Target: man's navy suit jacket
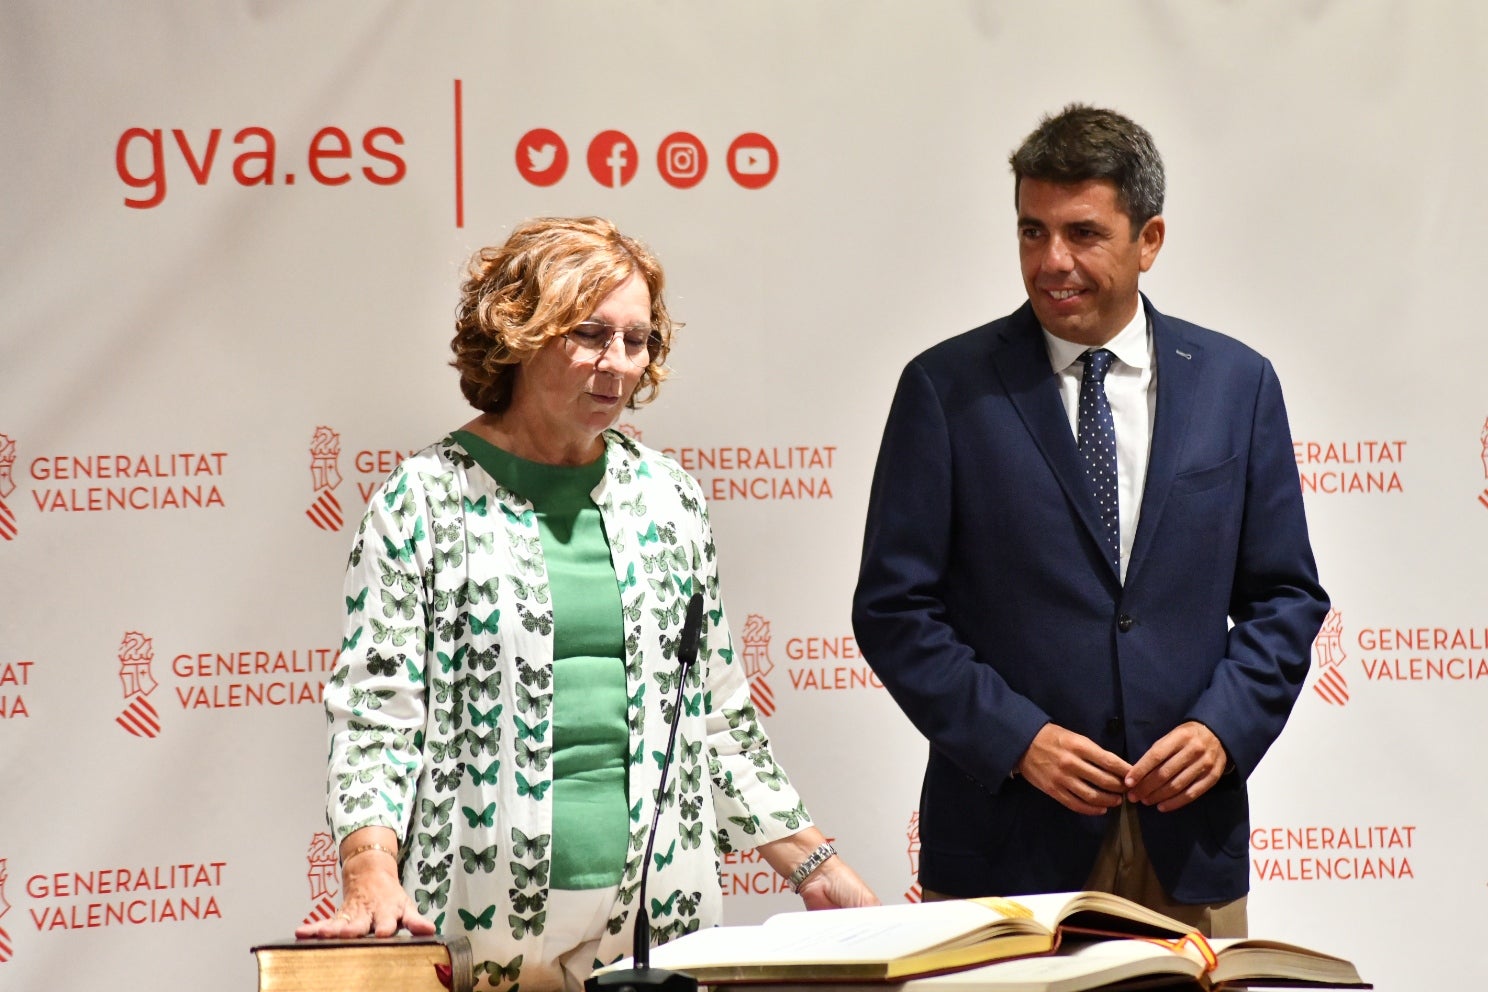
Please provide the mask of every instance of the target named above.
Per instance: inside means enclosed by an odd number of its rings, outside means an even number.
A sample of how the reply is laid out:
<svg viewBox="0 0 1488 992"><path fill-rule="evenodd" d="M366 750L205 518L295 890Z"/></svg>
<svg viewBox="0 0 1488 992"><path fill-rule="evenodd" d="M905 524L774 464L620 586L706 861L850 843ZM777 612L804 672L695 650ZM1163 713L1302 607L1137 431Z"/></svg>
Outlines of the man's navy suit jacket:
<svg viewBox="0 0 1488 992"><path fill-rule="evenodd" d="M1157 313L1149 302L1157 394L1150 458L1140 516L1124 586L1098 540L1099 518L1037 319L1027 303L1016 313L931 347L905 367L889 414L873 483L853 618L860 649L894 698L931 745L920 804L920 880L923 887L957 897L1081 889L1089 874L1109 816L1077 815L1012 773L1041 726L1052 720L1134 763L1155 741L1187 720L1205 723L1224 745L1233 768L1201 799L1168 814L1140 807L1142 834L1159 880L1176 902L1224 902L1248 891L1248 777L1281 730L1304 683L1313 639L1329 606L1317 578L1282 393L1271 363L1234 339Z"/></svg>

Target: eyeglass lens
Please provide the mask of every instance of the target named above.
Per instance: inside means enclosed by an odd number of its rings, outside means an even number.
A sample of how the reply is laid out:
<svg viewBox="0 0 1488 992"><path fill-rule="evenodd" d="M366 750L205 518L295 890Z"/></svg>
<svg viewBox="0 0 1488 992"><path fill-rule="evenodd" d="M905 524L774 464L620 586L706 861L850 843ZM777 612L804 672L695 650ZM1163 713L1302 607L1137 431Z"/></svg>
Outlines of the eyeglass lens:
<svg viewBox="0 0 1488 992"><path fill-rule="evenodd" d="M633 365L648 365L651 359L650 342L655 332L651 328L639 327L622 328L596 321L583 321L576 326L564 336L574 347L578 354L586 358L597 358L607 352L616 336L620 336L624 352Z"/></svg>

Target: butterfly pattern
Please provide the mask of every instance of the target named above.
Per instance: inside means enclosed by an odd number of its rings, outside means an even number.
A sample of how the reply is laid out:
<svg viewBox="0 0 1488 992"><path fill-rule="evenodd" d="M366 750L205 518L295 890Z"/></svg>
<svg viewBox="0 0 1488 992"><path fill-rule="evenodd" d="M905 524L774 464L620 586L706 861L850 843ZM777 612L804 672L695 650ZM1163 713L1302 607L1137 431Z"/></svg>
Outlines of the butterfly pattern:
<svg viewBox="0 0 1488 992"><path fill-rule="evenodd" d="M552 814L556 716L552 673L553 609L537 516L530 504L486 473L452 436L403 460L369 502L348 558L342 650L325 690L332 743L327 808L337 839L366 824L405 831L403 883L421 912L471 939L478 987L501 992L562 982L542 953L555 842ZM628 953L641 864L658 795L658 754L674 724L678 740L654 848L648 900L656 943L719 922L722 903L716 859L807 827L812 821L772 755L734 651L719 594L715 548L699 486L675 462L616 432L606 432L606 473L595 493L621 592L628 741L628 841L619 894L606 922L597 958L607 961ZM704 592L706 612L697 661L675 706L680 680L676 656L686 601L693 591Z"/></svg>

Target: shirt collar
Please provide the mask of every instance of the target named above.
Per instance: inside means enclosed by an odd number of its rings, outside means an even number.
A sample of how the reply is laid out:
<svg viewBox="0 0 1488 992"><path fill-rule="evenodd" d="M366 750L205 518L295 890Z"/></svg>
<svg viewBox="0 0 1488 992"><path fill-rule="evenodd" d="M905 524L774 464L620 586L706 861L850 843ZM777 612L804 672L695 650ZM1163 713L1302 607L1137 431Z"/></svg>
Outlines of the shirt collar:
<svg viewBox="0 0 1488 992"><path fill-rule="evenodd" d="M1132 368L1145 369L1151 364L1151 350L1149 340L1145 302L1139 295L1137 309L1132 319L1113 339L1102 346L1113 353L1119 361ZM1061 372L1082 358L1088 347L1056 337L1041 327L1044 336L1052 367L1055 372Z"/></svg>

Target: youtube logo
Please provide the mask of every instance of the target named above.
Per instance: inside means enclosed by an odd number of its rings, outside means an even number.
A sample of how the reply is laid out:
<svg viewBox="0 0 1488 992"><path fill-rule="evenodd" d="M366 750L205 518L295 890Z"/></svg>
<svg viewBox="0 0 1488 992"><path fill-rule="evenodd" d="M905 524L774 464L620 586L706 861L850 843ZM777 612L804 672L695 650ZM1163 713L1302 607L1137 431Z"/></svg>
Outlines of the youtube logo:
<svg viewBox="0 0 1488 992"><path fill-rule="evenodd" d="M762 134L747 133L739 136L731 144L726 159L730 174L739 185L748 189L759 189L770 183L775 176L778 168L778 154L772 142Z"/></svg>

